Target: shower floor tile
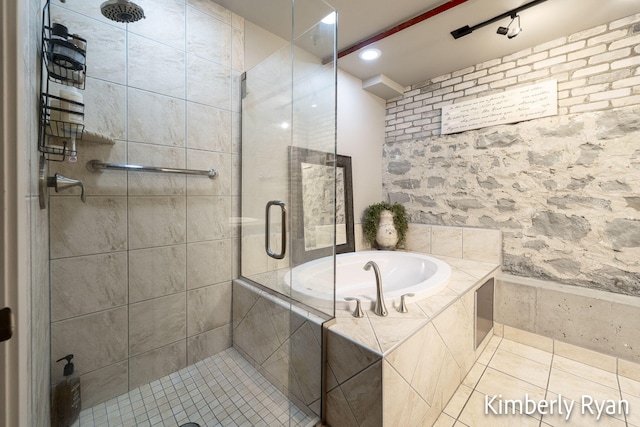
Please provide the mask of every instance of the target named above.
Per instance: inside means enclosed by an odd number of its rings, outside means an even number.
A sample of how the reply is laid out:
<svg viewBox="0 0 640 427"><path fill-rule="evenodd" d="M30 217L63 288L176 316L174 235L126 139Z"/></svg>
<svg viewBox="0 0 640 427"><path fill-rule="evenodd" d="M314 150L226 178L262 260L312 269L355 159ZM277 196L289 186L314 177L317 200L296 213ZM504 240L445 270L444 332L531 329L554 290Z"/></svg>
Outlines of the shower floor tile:
<svg viewBox="0 0 640 427"><path fill-rule="evenodd" d="M302 426L313 425L317 419L307 415L296 407L232 347L202 361L117 397L81 412L79 420L71 427L176 427L189 422L199 423L201 427L209 427ZM289 413L292 417L289 425Z"/></svg>

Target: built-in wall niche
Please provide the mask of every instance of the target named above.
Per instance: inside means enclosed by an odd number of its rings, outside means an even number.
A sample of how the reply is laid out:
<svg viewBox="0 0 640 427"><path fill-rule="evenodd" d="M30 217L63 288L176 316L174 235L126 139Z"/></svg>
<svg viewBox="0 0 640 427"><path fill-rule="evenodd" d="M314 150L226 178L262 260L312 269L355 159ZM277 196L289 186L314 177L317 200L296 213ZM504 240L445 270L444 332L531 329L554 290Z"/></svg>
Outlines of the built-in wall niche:
<svg viewBox="0 0 640 427"><path fill-rule="evenodd" d="M494 290L494 279L490 278L475 291L475 346L476 350L478 347L493 328Z"/></svg>

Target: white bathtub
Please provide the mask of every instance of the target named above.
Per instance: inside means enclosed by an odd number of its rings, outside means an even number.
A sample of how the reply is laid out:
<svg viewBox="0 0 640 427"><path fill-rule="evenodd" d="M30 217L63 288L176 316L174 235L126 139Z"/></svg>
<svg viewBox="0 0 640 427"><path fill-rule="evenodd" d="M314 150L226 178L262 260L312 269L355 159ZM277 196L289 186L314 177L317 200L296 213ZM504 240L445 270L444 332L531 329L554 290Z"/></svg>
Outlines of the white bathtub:
<svg viewBox="0 0 640 427"><path fill-rule="evenodd" d="M448 264L438 259L420 253L393 251L363 251L336 255L336 309L355 307L354 303L345 302L344 297L354 297L362 299L363 309L368 310L376 298L376 281L373 269L366 271L362 268L369 261L374 261L379 267L382 278L382 284L384 299L388 309L398 307L401 295L408 293L415 293L415 297L407 298L408 303L418 301L436 293L446 286L451 275L451 269ZM287 275L286 282L293 280L292 293L294 298L313 306L328 308L332 306L331 292L333 281L333 257L327 257L305 263L294 268L291 275Z"/></svg>

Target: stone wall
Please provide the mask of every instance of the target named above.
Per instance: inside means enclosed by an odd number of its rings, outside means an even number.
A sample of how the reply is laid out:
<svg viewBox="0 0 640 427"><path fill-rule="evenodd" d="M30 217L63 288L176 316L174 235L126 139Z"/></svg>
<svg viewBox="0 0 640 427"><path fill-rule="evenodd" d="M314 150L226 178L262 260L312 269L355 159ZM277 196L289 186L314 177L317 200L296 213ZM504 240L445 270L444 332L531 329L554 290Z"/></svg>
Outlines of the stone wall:
<svg viewBox="0 0 640 427"><path fill-rule="evenodd" d="M383 187L391 202L401 202L407 209L412 223L497 228L503 232L504 270L512 274L540 278L632 295L640 295L640 147L640 20L638 14L408 87L403 96L389 101L387 105L386 137L383 158ZM550 79L558 80L558 116L493 127L444 136L440 136L440 110L442 106Z"/></svg>

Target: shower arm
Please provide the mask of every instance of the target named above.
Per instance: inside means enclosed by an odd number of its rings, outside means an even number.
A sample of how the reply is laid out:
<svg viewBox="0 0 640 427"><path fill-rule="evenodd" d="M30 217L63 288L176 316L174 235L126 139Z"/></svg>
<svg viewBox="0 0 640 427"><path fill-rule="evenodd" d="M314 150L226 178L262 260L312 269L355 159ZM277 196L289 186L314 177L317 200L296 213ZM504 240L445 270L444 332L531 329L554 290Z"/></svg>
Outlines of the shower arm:
<svg viewBox="0 0 640 427"><path fill-rule="evenodd" d="M217 177L218 173L215 169L203 170L183 169L147 166L107 163L96 160L87 161L87 168L90 172L97 173L104 169L129 171L136 172L172 173L174 174L191 175L198 175L207 176L212 179Z"/></svg>

